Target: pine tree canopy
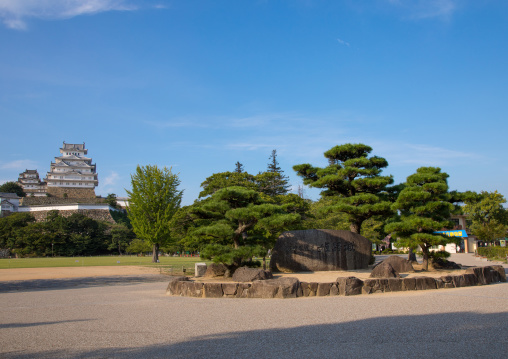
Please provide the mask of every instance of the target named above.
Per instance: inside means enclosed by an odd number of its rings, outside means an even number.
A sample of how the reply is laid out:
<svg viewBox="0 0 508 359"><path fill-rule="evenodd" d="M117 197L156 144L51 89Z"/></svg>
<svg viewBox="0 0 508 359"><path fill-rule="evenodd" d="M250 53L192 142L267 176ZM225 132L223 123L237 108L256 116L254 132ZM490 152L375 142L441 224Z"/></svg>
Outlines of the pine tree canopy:
<svg viewBox="0 0 508 359"><path fill-rule="evenodd" d="M393 183L393 176L381 176L382 169L389 165L384 158L374 156L368 157L373 148L363 144L346 144L335 146L323 154L328 160L329 166L322 168L307 164L296 165L292 168L303 178L303 183L312 187L322 189L321 197L332 197L336 199L333 205L327 206L321 209L327 213L343 212L347 215L351 231L360 233L362 222L376 215L387 215L391 213L389 198L389 185Z"/></svg>
<svg viewBox="0 0 508 359"><path fill-rule="evenodd" d="M423 253L423 264L425 271L428 267L428 254L431 247L448 243L455 242L454 238L443 235L435 232L447 228L452 228L453 223L449 221L450 215L457 207L451 202L455 199L448 191L447 179L448 175L436 167L422 167L417 169L416 173L408 177L404 188L400 193L396 202L392 205L392 209L400 212L400 220L386 225L384 229L398 239L397 243L401 246L415 248L420 245Z"/></svg>
<svg viewBox="0 0 508 359"><path fill-rule="evenodd" d="M183 208L176 214L173 221L174 229L180 237L183 244L189 247L193 246L200 251L203 258L211 258L215 261L224 263L233 268L238 267L242 261L250 259L254 255L263 255L274 243L279 234L283 231L293 228L299 224L301 220L300 214L288 211L288 207L274 203L263 198L262 194L255 190L237 186L232 186L215 191L210 197Z"/></svg>

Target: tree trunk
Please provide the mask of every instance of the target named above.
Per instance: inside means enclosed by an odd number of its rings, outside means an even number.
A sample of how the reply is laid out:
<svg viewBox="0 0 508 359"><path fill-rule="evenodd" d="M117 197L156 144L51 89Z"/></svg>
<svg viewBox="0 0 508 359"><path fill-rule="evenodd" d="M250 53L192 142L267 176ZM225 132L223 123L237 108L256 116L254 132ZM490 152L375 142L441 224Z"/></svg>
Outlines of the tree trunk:
<svg viewBox="0 0 508 359"><path fill-rule="evenodd" d="M409 248L409 252L408 259L410 262L417 262L416 258L416 254L414 253L412 248Z"/></svg>
<svg viewBox="0 0 508 359"><path fill-rule="evenodd" d="M158 254L159 249L159 245L157 244L153 244L153 250L152 263L157 263L159 259Z"/></svg>
<svg viewBox="0 0 508 359"><path fill-rule="evenodd" d="M362 223L356 222L352 222L350 225L350 231L354 233L360 234L361 224Z"/></svg>
<svg viewBox="0 0 508 359"><path fill-rule="evenodd" d="M263 260L263 270L266 270L266 258L264 255Z"/></svg>
<svg viewBox="0 0 508 359"><path fill-rule="evenodd" d="M422 247L423 257L422 266L422 270L424 271L428 271L428 267L429 257L428 250L426 247Z"/></svg>

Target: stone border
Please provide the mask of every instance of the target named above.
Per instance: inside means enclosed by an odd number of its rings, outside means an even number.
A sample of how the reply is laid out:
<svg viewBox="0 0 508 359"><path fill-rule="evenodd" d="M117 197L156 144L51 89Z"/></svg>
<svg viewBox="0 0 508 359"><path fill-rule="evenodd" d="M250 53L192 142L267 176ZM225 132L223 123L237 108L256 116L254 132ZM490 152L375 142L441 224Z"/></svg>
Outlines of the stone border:
<svg viewBox="0 0 508 359"><path fill-rule="evenodd" d="M437 278L428 277L394 278L381 279L377 278L362 280L355 277L340 277L334 282L323 283L311 282L300 282L297 278L288 277L243 283L237 283L199 282L191 281L189 277L173 277L169 282L166 293L167 295L203 298L289 298L321 296L335 296L339 295L346 296L377 293L463 287L481 285L507 281L506 274L501 264L492 266L468 268L464 274L454 276L448 275Z"/></svg>

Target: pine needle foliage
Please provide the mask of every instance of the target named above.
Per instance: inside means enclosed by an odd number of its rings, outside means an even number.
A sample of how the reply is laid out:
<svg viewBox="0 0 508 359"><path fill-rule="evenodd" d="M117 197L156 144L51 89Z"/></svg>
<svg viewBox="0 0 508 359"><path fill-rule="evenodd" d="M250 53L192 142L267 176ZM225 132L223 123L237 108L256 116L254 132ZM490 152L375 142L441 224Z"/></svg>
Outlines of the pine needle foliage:
<svg viewBox="0 0 508 359"><path fill-rule="evenodd" d="M303 178L303 182L311 187L323 189L321 193L322 197L329 197L334 199L333 204L322 208L323 213L346 213L351 232L360 233L363 222L374 216L391 215L388 186L394 182L392 176L382 176L381 171L389 165L385 159L377 156L368 157L372 150L369 146L362 144L345 144L334 147L324 153L329 163L327 167L321 168L306 164L295 165L293 169Z"/></svg>
<svg viewBox="0 0 508 359"><path fill-rule="evenodd" d="M451 202L455 200L453 194L448 191L447 179L448 175L436 167L421 167L413 174L408 177L404 188L400 193L396 202L392 205L392 209L400 212L400 219L385 226L387 232L392 233L392 237L398 238L397 246L415 248L420 245L423 255L422 270L428 270L429 251L433 246L444 245L455 241L454 239L435 232L446 228L450 228L454 225L449 219L456 206Z"/></svg>
<svg viewBox="0 0 508 359"><path fill-rule="evenodd" d="M170 230L170 221L180 206L183 190L179 190L180 181L177 174L173 174L171 170L165 167L159 169L156 165L138 166L135 173L131 177L132 191L125 190L130 198L127 210L132 227L138 238L142 239L153 246L153 256L152 261L157 263L159 247L166 244L171 241Z"/></svg>

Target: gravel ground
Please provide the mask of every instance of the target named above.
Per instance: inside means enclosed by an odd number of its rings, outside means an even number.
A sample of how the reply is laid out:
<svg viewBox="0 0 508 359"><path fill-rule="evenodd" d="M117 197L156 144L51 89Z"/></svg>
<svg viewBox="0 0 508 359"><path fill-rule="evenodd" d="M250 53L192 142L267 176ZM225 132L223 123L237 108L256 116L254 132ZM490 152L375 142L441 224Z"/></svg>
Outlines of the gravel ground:
<svg viewBox="0 0 508 359"><path fill-rule="evenodd" d="M0 293L0 358L291 358L363 358L367 357L414 358L447 357L454 358L506 358L508 354L508 283L477 287L368 295L349 297L320 297L279 300L247 299L203 299L165 296L166 282L155 281L146 283L134 282L122 285L105 285L40 289L28 291Z"/></svg>

